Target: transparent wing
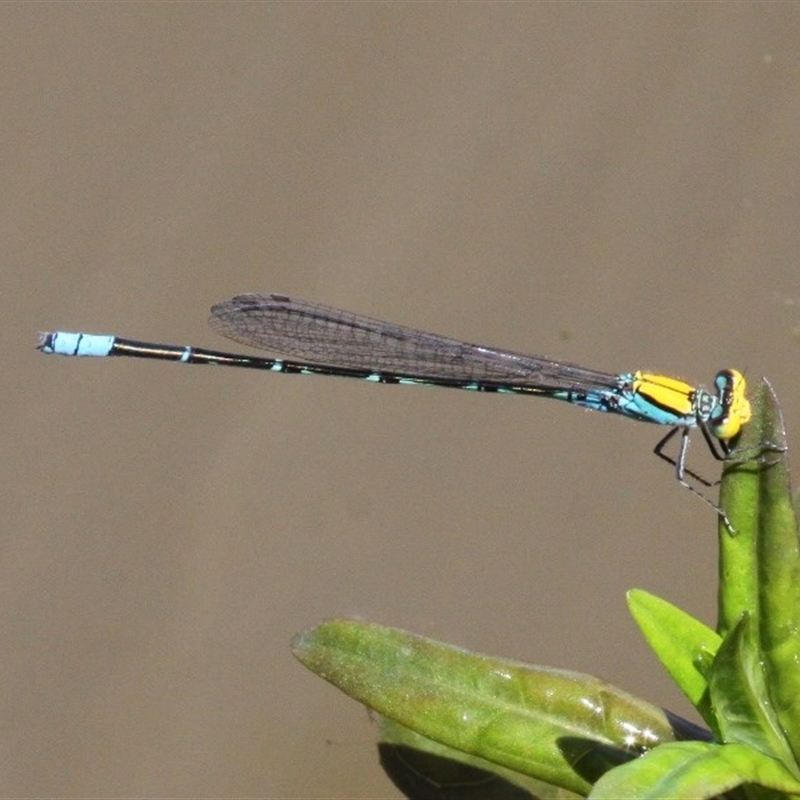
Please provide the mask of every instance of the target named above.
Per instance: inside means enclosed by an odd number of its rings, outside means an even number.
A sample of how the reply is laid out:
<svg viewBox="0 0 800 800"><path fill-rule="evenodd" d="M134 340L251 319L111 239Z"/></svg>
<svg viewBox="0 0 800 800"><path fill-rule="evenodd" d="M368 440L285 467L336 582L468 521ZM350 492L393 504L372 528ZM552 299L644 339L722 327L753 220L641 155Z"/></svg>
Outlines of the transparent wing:
<svg viewBox="0 0 800 800"><path fill-rule="evenodd" d="M612 388L619 386L619 376L585 369L579 366L536 356L471 344L322 305L273 294L244 294L212 306L209 324L213 330L228 338L243 344L323 365L361 369L421 378L479 382L553 389L575 389Z"/></svg>

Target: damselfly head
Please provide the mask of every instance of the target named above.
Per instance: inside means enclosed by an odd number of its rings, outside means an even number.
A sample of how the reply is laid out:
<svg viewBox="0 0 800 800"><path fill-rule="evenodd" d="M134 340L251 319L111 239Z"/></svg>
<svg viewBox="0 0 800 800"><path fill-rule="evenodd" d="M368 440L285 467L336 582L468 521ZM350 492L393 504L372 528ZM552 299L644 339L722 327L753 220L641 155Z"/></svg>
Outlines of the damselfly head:
<svg viewBox="0 0 800 800"><path fill-rule="evenodd" d="M714 380L722 413L712 426L711 431L716 438L726 441L732 439L738 435L744 425L749 422L752 416L752 411L750 403L746 396L746 382L742 373L734 369L727 369L719 372Z"/></svg>

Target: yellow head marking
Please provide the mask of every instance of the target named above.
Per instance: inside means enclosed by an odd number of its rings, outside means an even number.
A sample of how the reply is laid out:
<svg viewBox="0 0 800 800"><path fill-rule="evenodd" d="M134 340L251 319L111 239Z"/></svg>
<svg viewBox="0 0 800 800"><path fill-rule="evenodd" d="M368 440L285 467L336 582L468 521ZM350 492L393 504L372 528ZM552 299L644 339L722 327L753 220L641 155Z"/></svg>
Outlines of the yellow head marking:
<svg viewBox="0 0 800 800"><path fill-rule="evenodd" d="M719 400L724 413L715 423L712 428L713 435L722 440L728 440L734 438L751 418L752 412L750 404L746 396L746 381L741 372L733 369L719 371L715 379Z"/></svg>

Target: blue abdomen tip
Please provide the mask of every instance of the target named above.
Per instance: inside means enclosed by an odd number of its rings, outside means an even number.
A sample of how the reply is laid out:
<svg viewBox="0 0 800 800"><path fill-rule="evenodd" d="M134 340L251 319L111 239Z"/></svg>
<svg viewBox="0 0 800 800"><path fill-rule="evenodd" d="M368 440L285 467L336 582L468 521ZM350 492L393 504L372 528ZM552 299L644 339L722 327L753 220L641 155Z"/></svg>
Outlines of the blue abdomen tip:
<svg viewBox="0 0 800 800"><path fill-rule="evenodd" d="M71 356L91 356L100 357L109 355L114 343L115 336L65 332L59 331L57 332L40 334L39 349L46 353Z"/></svg>

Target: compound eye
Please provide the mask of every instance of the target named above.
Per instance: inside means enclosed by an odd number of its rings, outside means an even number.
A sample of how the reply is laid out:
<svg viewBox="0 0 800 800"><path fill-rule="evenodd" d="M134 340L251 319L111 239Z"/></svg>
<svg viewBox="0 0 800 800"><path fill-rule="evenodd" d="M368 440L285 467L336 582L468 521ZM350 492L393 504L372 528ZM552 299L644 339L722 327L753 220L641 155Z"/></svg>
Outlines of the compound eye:
<svg viewBox="0 0 800 800"><path fill-rule="evenodd" d="M733 370L723 370L718 372L715 378L715 385L718 397L724 406L726 401L730 401L736 392L739 382L743 383L743 378L741 374Z"/></svg>

